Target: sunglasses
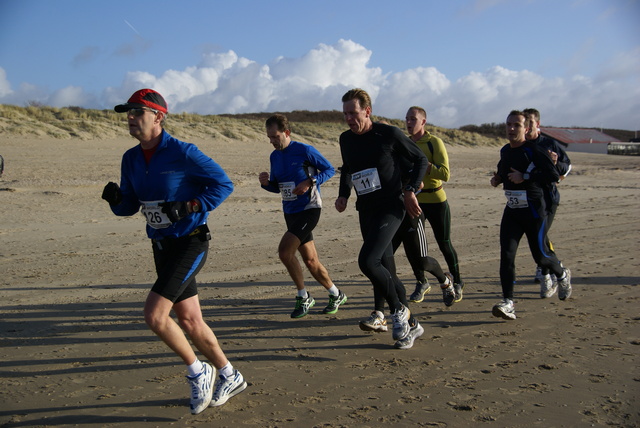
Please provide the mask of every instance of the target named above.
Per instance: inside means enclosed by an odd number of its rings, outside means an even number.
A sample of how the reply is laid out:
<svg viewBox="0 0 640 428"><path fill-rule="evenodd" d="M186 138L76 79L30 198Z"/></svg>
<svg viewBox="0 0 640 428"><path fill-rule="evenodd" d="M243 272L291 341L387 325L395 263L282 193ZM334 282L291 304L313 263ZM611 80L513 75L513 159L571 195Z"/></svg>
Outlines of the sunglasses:
<svg viewBox="0 0 640 428"><path fill-rule="evenodd" d="M139 117L143 115L146 111L149 111L155 114L156 114L160 111L148 108L134 108L129 110L128 110L127 114L134 117Z"/></svg>

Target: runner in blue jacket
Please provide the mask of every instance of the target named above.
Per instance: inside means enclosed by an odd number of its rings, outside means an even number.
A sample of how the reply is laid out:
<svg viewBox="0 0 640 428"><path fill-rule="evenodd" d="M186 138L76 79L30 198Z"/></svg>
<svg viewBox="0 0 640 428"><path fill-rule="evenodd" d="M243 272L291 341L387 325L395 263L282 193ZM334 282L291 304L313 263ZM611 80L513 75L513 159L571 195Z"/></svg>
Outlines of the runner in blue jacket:
<svg viewBox="0 0 640 428"><path fill-rule="evenodd" d="M218 207L233 191L232 183L222 168L193 145L172 137L162 127L168 111L164 98L155 90L143 89L134 93L126 103L115 107L116 112L127 113L129 133L141 143L123 155L120 185L110 181L104 188L102 198L108 202L114 214L121 216L131 216L141 211L147 222L147 233L152 242L157 279L147 297L144 309L145 322L187 365L187 378L191 387L190 407L193 414L198 414L209 406L219 406L248 386L241 373L228 361L213 332L203 319L198 296L195 277L206 261L209 246L210 234L206 223L208 212ZM198 359L184 332L186 332L196 347L211 363L203 362ZM175 313L178 323L170 316L171 310ZM214 385L216 368L220 374Z"/></svg>
<svg viewBox="0 0 640 428"><path fill-rule="evenodd" d="M312 146L291 140L289 122L286 116L277 114L268 118L265 125L268 138L275 149L270 156L271 173L263 172L259 174L259 182L265 190L281 194L283 208L287 229L280 242L278 250L280 259L287 269L298 290L295 307L291 315L292 319L304 317L315 304L315 300L305 289L303 272L295 252L300 253L305 264L312 275L329 293L329 303L323 310L324 315L337 313L339 306L347 302L347 296L334 285L326 269L319 260L312 233L320 218L322 205L320 185L331 178L335 172L333 166Z"/></svg>
<svg viewBox="0 0 640 428"><path fill-rule="evenodd" d="M121 204L111 206L112 211L118 216L129 216L141 211L147 220L147 234L150 239L159 240L166 238L179 238L189 234L197 227L205 225L210 211L218 207L233 191L233 184L219 165L203 153L194 145L180 141L162 130L160 141L155 148L149 163L145 160L145 151L140 144L128 150L124 155L122 160L120 189L123 197ZM167 214L157 208L168 201L195 201L199 206L199 210L172 223Z"/></svg>

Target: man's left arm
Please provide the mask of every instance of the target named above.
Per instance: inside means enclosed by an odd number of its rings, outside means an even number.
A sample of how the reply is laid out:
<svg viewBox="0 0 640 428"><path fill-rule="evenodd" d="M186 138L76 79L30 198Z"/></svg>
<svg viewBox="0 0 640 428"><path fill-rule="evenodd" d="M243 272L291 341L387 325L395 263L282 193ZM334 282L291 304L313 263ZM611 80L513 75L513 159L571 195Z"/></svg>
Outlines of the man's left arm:
<svg viewBox="0 0 640 428"><path fill-rule="evenodd" d="M427 157L417 145L398 128L395 128L397 145L396 145L399 155L405 157L411 166L411 171L402 171L402 176L408 177L408 185L417 190L420 186L429 164Z"/></svg>
<svg viewBox="0 0 640 428"><path fill-rule="evenodd" d="M440 180L446 182L450 179L450 173L449 164L447 151L443 141L437 137L432 137L431 141L433 149L432 160L427 172L427 178Z"/></svg>
<svg viewBox="0 0 640 428"><path fill-rule="evenodd" d="M233 184L221 166L196 148L195 151L189 154L189 160L193 166L190 170L189 179L197 182L202 190L200 194L194 196L200 202L202 211L211 211L218 207L233 191Z"/></svg>
<svg viewBox="0 0 640 428"><path fill-rule="evenodd" d="M533 162L535 167L531 172L531 179L542 184L546 184L556 182L559 180L559 173L548 152L544 149L538 146L534 146L534 153Z"/></svg>
<svg viewBox="0 0 640 428"><path fill-rule="evenodd" d="M335 170L332 164L313 146L309 146L308 155L309 163L317 170L317 174L313 177L309 177L315 179L315 184L320 185L327 181L334 176Z"/></svg>
<svg viewBox="0 0 640 428"><path fill-rule="evenodd" d="M565 150L561 146L561 145L554 141L555 145L555 152L557 155L556 168L560 176L560 180L564 179L568 175L571 170L571 162Z"/></svg>
<svg viewBox="0 0 640 428"><path fill-rule="evenodd" d="M409 171L402 171L402 175L409 177L407 188L403 189L405 207L409 215L413 218L418 217L422 212L414 192L419 189L429 164L427 157L417 145L396 127L397 143L399 154L409 160L413 168Z"/></svg>

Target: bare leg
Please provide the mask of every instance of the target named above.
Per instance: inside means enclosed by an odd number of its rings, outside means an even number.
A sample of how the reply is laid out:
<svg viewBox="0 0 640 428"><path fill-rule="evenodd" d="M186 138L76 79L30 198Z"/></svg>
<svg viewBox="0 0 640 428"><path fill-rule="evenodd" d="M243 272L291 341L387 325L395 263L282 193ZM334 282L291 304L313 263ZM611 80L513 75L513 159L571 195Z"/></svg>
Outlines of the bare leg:
<svg viewBox="0 0 640 428"><path fill-rule="evenodd" d="M228 362L217 341L213 332L203 320L198 297L197 295L176 304L154 292L150 292L146 301L144 311L145 321L152 331L183 360L186 365L192 364L196 359L195 353L180 326L182 326L192 339L195 345L206 358L213 363L216 368L221 368ZM173 307L181 325L179 325L171 318L170 312Z"/></svg>
<svg viewBox="0 0 640 428"><path fill-rule="evenodd" d="M289 232L285 232L279 244L278 251L280 259L288 271L290 276L295 284L298 290L304 290L304 277L302 269L296 256L296 252L300 246L300 240L293 234Z"/></svg>
<svg viewBox="0 0 640 428"><path fill-rule="evenodd" d="M321 263L318 258L316 247L313 241L309 241L298 248L305 264L311 274L316 280L319 283L328 290L334 285L325 267Z"/></svg>
<svg viewBox="0 0 640 428"><path fill-rule="evenodd" d="M174 305L174 311L177 317L180 325L188 335L195 346L217 369L221 369L229 362L220 346L214 333L207 323L204 321L198 295L195 295Z"/></svg>

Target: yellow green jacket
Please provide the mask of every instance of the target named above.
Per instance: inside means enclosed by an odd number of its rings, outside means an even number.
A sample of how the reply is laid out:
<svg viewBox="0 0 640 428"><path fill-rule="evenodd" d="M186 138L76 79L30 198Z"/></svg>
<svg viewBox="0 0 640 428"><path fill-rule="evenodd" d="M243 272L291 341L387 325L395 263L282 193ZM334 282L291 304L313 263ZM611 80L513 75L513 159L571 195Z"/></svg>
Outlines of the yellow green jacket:
<svg viewBox="0 0 640 428"><path fill-rule="evenodd" d="M446 194L443 188L436 191L432 190L442 186L442 183L448 181L450 176L448 157L444 143L441 139L432 135L426 131L424 136L419 140L416 143L427 157L430 164L431 164L423 179L424 187L417 197L419 203L437 203L446 201Z"/></svg>

